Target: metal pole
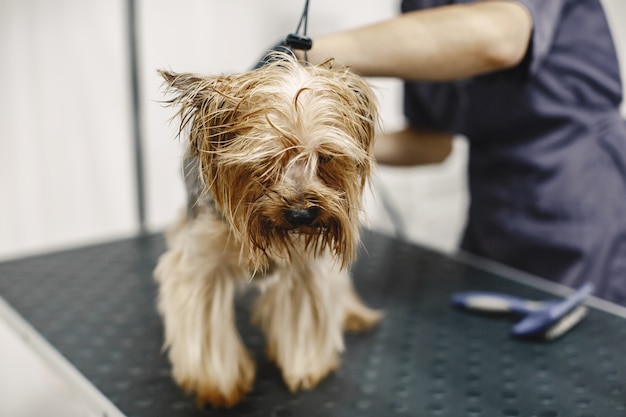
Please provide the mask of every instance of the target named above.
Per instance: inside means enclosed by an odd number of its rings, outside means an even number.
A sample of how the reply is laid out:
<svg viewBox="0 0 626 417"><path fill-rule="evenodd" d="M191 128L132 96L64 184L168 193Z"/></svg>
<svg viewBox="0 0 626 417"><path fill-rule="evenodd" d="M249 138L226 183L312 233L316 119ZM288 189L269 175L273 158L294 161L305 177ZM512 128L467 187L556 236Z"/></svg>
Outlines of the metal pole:
<svg viewBox="0 0 626 417"><path fill-rule="evenodd" d="M127 14L128 48L130 69L131 105L131 122L133 141L133 149L135 164L136 198L137 210L137 219L139 226L139 232L141 236L147 234L146 221L145 186L143 161L142 132L142 112L140 96L140 80L139 73L136 4L136 0L127 0Z"/></svg>

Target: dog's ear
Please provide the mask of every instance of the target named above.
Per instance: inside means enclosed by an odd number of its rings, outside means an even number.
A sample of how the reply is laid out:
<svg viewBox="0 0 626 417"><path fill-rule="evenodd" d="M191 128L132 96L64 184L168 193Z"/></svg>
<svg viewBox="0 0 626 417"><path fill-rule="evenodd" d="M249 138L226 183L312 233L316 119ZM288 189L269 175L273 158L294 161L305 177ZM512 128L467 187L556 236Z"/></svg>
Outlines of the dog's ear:
<svg viewBox="0 0 626 417"><path fill-rule="evenodd" d="M369 159L373 157L373 147L376 130L379 120L377 101L372 89L364 79L358 75L348 70L344 70L339 79L343 87L337 89L343 97L343 101L348 103L350 109L351 117L347 117L344 121L345 126L349 131L350 136L355 139L368 156L368 161L362 168L365 175L369 175L370 169L370 163Z"/></svg>
<svg viewBox="0 0 626 417"><path fill-rule="evenodd" d="M205 76L189 73L177 73L162 70L158 71L167 84L166 93L170 93L173 97L166 103L179 107L176 116L180 116L180 123L179 134L189 127L189 137L190 153L194 155L204 152L211 152L223 146L231 139L234 119L240 100L229 93L231 81L229 76Z"/></svg>
<svg viewBox="0 0 626 417"><path fill-rule="evenodd" d="M359 138L364 148L368 150L368 154L372 152L373 142L378 121L378 114L377 101L371 87L359 76L351 72L346 72L346 84L350 87L354 94L353 108L356 111L360 118L361 125Z"/></svg>
<svg viewBox="0 0 626 417"><path fill-rule="evenodd" d="M194 89L201 84L202 84L205 77L199 75L188 73L176 73L164 70L158 70L158 72L168 85L168 88L173 88L180 92L189 91Z"/></svg>
<svg viewBox="0 0 626 417"><path fill-rule="evenodd" d="M337 88L337 92L343 96L343 100L350 105L351 110L359 117L352 119L358 122L350 126L353 130L353 136L358 140L362 147L367 151L368 155L372 155L373 140L375 135L376 127L379 121L379 116L377 102L375 95L368 83L360 76L355 73L348 67L337 65L334 59L331 58L315 66L322 71L327 71L328 76L339 82L341 86Z"/></svg>

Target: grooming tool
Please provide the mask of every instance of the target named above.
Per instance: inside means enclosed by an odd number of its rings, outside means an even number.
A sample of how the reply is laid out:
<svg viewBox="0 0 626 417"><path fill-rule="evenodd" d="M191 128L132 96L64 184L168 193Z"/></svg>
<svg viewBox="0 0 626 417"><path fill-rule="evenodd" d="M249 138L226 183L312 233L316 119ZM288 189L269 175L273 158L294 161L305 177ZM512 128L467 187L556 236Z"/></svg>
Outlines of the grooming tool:
<svg viewBox="0 0 626 417"><path fill-rule="evenodd" d="M563 335L581 321L587 315L587 307L582 304L588 296L592 293L594 288L591 283L587 283L565 299L555 299L543 301L535 301L523 299L507 294L491 292L477 291L462 292L454 294L452 298L453 306L472 311L494 313L511 314L523 316L522 320L513 325L510 332L512 336L522 338L538 338L546 340L553 340Z"/></svg>

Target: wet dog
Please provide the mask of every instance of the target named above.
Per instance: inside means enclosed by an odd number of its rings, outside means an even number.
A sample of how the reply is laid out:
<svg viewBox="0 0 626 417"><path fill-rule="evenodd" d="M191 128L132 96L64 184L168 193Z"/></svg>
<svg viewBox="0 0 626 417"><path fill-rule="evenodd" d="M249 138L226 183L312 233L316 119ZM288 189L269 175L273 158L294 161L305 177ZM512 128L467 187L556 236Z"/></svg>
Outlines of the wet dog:
<svg viewBox="0 0 626 417"><path fill-rule="evenodd" d="M161 71L180 120L180 135L189 139L185 172L189 206L167 236L168 250L160 259L154 273L159 286L158 306L165 327L165 343L176 382L203 403L229 407L239 402L252 386L256 367L236 329L233 299L240 288L254 284L261 290L253 308L253 322L263 330L267 343L267 355L277 364L290 391L312 388L339 365L339 355L344 349L343 330L360 331L377 324L382 314L365 306L355 292L348 269L358 248L362 197L372 166L372 150L377 114L374 95L364 80L346 68L329 61L317 66L303 63L286 53L277 53L269 63L251 71L233 75L209 76Z"/></svg>

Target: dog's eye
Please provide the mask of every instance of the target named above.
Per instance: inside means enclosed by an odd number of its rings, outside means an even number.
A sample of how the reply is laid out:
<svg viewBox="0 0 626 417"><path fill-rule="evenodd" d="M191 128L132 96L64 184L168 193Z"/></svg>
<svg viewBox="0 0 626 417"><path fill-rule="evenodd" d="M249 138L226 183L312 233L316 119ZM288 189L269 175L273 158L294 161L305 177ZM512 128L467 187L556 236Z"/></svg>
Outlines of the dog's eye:
<svg viewBox="0 0 626 417"><path fill-rule="evenodd" d="M320 154L318 157L319 163L322 164L328 163L328 162L332 160L334 156L332 155L328 155Z"/></svg>

